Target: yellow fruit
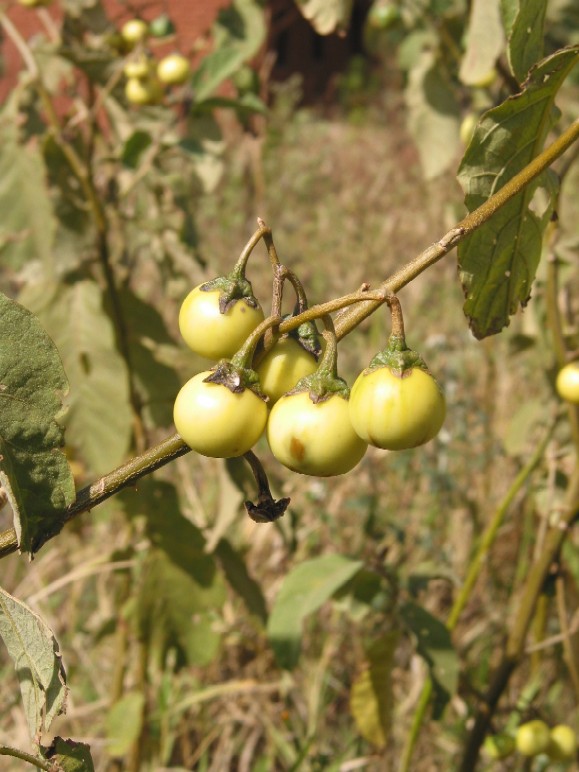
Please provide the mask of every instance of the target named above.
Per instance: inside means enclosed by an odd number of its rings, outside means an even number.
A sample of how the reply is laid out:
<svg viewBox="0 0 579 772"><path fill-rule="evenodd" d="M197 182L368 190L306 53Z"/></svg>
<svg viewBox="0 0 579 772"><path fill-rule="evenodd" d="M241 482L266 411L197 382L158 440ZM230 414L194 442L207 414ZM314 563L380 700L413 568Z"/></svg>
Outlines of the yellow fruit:
<svg viewBox="0 0 579 772"><path fill-rule="evenodd" d="M161 101L163 93L160 85L157 80L149 79L145 79L129 78L125 86L125 95L128 101L132 104L141 106L158 104Z"/></svg>
<svg viewBox="0 0 579 772"><path fill-rule="evenodd" d="M148 26L146 22L140 19L131 19L122 26L120 32L122 38L128 46L133 47L145 40L148 35Z"/></svg>

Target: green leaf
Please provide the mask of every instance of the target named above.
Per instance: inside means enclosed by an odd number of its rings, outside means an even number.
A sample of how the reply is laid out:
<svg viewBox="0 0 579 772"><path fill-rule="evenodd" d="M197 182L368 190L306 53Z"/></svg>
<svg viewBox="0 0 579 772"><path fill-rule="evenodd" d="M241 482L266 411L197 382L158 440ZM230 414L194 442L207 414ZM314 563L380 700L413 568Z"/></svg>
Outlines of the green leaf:
<svg viewBox="0 0 579 772"><path fill-rule="evenodd" d="M44 162L37 144L24 145L20 140L16 122L17 116L5 110L0 113L0 209L2 216L0 227L0 255L4 264L17 269L36 259L49 267L54 260L52 250L56 226L47 184Z"/></svg>
<svg viewBox="0 0 579 772"><path fill-rule="evenodd" d="M312 25L317 32L322 35L327 35L340 30L347 30L352 10L352 0L297 0L297 4L302 14Z"/></svg>
<svg viewBox="0 0 579 772"><path fill-rule="evenodd" d="M65 456L60 450L63 444L63 432L56 419L62 411L62 399L69 386L57 351L54 344L35 317L23 307L4 296L0 295L0 421L0 482L5 489L13 510L14 524L20 549L32 552L36 543L46 529L60 522L60 514L75 498L74 482Z"/></svg>
<svg viewBox="0 0 579 772"><path fill-rule="evenodd" d="M401 618L417 639L417 652L427 663L433 682L444 695L446 701L455 694L458 686L459 666L458 657L453 647L450 633L447 627L423 608L410 602L404 604L400 609Z"/></svg>
<svg viewBox="0 0 579 772"><path fill-rule="evenodd" d="M408 85L405 92L405 97L408 109L408 126L417 146L425 179L432 179L447 169L456 157L459 141L460 112L453 89L439 63L432 52L424 52L410 72Z"/></svg>
<svg viewBox="0 0 579 772"><path fill-rule="evenodd" d="M475 85L486 78L494 68L495 64L504 46L504 36L500 13L500 0L473 0L470 10L466 51L461 63L459 75L462 82L468 85Z"/></svg>
<svg viewBox="0 0 579 772"><path fill-rule="evenodd" d="M71 391L66 422L68 444L77 449L96 474L105 473L122 461L128 450L132 429L132 413L129 401L128 373L124 360L117 351L112 323L102 307L102 293L95 281L83 280L70 285L46 282L41 285L29 285L22 294L21 300L38 315L58 346L70 381Z"/></svg>
<svg viewBox="0 0 579 772"><path fill-rule="evenodd" d="M517 80L521 83L526 79L529 69L543 57L544 27L547 4L546 0L501 0L501 9L504 23L508 37L508 47L507 51L510 68Z"/></svg>
<svg viewBox="0 0 579 772"><path fill-rule="evenodd" d="M244 602L248 612L257 617L265 626L267 619L267 609L265 599L259 585L250 574L243 558L226 539L220 539L213 553L217 559L231 587L241 598Z"/></svg>
<svg viewBox="0 0 579 772"><path fill-rule="evenodd" d="M173 347L177 353L173 340L169 334L162 316L156 309L127 289L118 293L126 319L127 335L131 372L139 399L151 424L158 427L172 425L174 400L182 384L175 370L159 359L159 352L163 346L166 358Z"/></svg>
<svg viewBox="0 0 579 772"><path fill-rule="evenodd" d="M217 21L213 28L213 35L216 49L202 60L199 67L192 75L191 81L196 103L201 102L211 96L223 81L232 76L242 64L252 58L264 41L266 32L263 11L254 0L234 0L231 6L221 11Z"/></svg>
<svg viewBox="0 0 579 772"><path fill-rule="evenodd" d="M126 166L132 169L136 169L140 162L143 153L150 147L152 140L150 133L142 130L137 130L130 135L124 144L121 155L121 162Z"/></svg>
<svg viewBox="0 0 579 772"><path fill-rule="evenodd" d="M301 644L302 624L305 617L314 612L362 568L362 562L353 560L340 555L325 555L304 562L292 569L285 578L270 614L268 625L268 636L278 664L285 669L292 669L298 662Z"/></svg>
<svg viewBox="0 0 579 772"><path fill-rule="evenodd" d="M542 248L542 233L549 220L552 195L539 213L533 198L540 183L550 195L553 175L544 174L498 211L493 218L459 245L458 256L460 276L466 299L464 310L474 334L479 339L498 332L509 323L509 316L528 301ZM579 58L579 46L558 52L542 61L531 73L524 91L484 114L478 124L458 171L458 179L465 192L465 202L469 211L473 211L534 159L541 151L546 137L555 119L553 104L559 88Z"/></svg>
<svg viewBox="0 0 579 772"><path fill-rule="evenodd" d="M124 694L122 698L113 704L106 716L105 724L107 739L107 752L112 756L124 756L138 739L143 725L143 711L145 702L144 693L134 691Z"/></svg>
<svg viewBox="0 0 579 772"><path fill-rule="evenodd" d="M139 486L138 495L124 494L131 515L145 515L148 535L153 546L146 559L142 569L142 578L137 601L137 616L140 634L148 643L159 663L163 662L167 649L176 648L178 655L178 666L186 663L204 665L213 659L220 641L219 633L213 629L214 612L222 606L225 596L225 588L212 556L205 552L205 541L200 531L180 513L176 490L171 484L145 479Z"/></svg>
<svg viewBox="0 0 579 772"><path fill-rule="evenodd" d="M367 654L367 664L352 684L350 695L350 709L360 734L371 743L379 748L383 748L386 744L390 730L394 699L392 689L392 671L399 634L393 630L374 641Z"/></svg>
<svg viewBox="0 0 579 772"><path fill-rule="evenodd" d="M56 764L65 772L94 772L94 766L89 745L68 739L66 740L60 737L56 737L48 748L42 748L44 758L51 761Z"/></svg>
<svg viewBox="0 0 579 772"><path fill-rule="evenodd" d="M48 626L27 606L0 588L0 635L14 664L20 687L26 719L31 737L37 743L41 733L49 728L54 718L64 711L67 693L65 672L62 664L57 642Z"/></svg>

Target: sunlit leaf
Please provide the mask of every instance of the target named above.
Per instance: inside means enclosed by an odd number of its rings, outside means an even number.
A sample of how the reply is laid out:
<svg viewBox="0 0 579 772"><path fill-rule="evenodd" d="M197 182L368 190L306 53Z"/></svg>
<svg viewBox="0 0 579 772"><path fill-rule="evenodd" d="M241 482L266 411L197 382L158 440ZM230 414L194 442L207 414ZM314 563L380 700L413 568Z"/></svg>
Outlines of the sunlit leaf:
<svg viewBox="0 0 579 772"><path fill-rule="evenodd" d="M68 739L56 737L49 747L42 749L44 758L54 763L59 765L63 772L94 772L94 766L89 745Z"/></svg>
<svg viewBox="0 0 579 772"><path fill-rule="evenodd" d="M508 324L509 316L528 301L541 252L543 231L549 219L553 188L553 176L547 172L499 210L487 223L459 245L458 253L460 276L466 299L464 310L475 336L479 338L498 332ZM484 114L479 122L458 171L458 177L465 193L465 202L470 212L478 207L535 158L541 151L547 135L556 117L553 105L559 88L579 58L579 46L557 52L545 59L532 71L524 91ZM539 184L545 188L547 195L540 211L531 203Z"/></svg>
<svg viewBox="0 0 579 772"><path fill-rule="evenodd" d="M468 85L475 85L486 77L493 70L496 61L502 51L504 44L504 36L500 13L500 0L473 0L470 10L466 51L461 63L459 75L462 82Z"/></svg>
<svg viewBox="0 0 579 772"><path fill-rule="evenodd" d="M408 126L417 146L425 179L431 179L445 171L456 157L459 144L459 108L452 88L434 55L430 52L424 52L409 73L409 81L405 93L405 97L408 108Z"/></svg>
<svg viewBox="0 0 579 772"><path fill-rule="evenodd" d="M352 0L297 0L297 4L304 17L309 21L317 32L322 35L327 35L342 29L347 29L352 9Z"/></svg>
<svg viewBox="0 0 579 772"><path fill-rule="evenodd" d="M543 56L544 26L547 4L547 0L501 0L501 9L504 23L508 37L508 46L507 51L509 63L512 71L517 80L521 83L526 79L529 69Z"/></svg>
<svg viewBox="0 0 579 772"><path fill-rule="evenodd" d="M291 570L285 578L270 614L268 625L268 637L279 665L286 669L292 669L297 663L300 651L302 630L302 624L305 617L314 612L325 602L362 567L362 563L337 554L326 555L305 561Z"/></svg>
<svg viewBox="0 0 579 772"><path fill-rule="evenodd" d="M21 296L22 302L36 313L54 340L61 354L70 383L69 411L66 417L67 437L69 444L77 450L95 473L105 473L123 460L128 449L132 427L132 413L129 402L128 372L124 361L117 350L113 326L102 305L102 293L95 281L83 280L70 285L46 282L41 285L29 285Z"/></svg>
<svg viewBox="0 0 579 772"><path fill-rule="evenodd" d="M2 214L0 225L0 256L3 263L17 269L34 260L38 260L50 266L53 260L52 250L56 225L48 189L43 158L37 146L31 142L25 145L20 140L15 115L4 109L0 114L0 210Z"/></svg>
<svg viewBox="0 0 579 772"><path fill-rule="evenodd" d="M34 741L38 742L41 732L49 728L54 718L64 711L67 693L65 674L56 640L51 630L30 608L0 588L0 635L14 664L20 686L25 714L30 734Z"/></svg>
<svg viewBox="0 0 579 772"><path fill-rule="evenodd" d="M40 534L61 522L59 515L75 498L74 482L65 456L60 450L63 444L63 431L55 420L62 411L62 400L68 388L68 383L56 348L36 317L14 301L0 295L0 434L0 480L7 494L13 510L14 522L20 549L32 552Z"/></svg>

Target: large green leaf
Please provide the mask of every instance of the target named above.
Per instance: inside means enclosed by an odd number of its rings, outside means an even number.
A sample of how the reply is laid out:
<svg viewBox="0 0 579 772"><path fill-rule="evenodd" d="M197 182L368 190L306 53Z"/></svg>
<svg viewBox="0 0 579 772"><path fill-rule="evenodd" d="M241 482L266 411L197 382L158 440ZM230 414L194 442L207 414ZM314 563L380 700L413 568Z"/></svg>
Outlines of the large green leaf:
<svg viewBox="0 0 579 772"><path fill-rule="evenodd" d="M405 97L408 109L408 126L417 146L424 175L427 180L433 178L447 169L456 157L459 144L459 125L460 119L459 108L451 85L441 65L432 52L423 52L409 74L409 81L405 93Z"/></svg>
<svg viewBox="0 0 579 772"><path fill-rule="evenodd" d="M473 0L470 10L466 51L460 66L460 77L463 83L470 85L475 85L486 77L492 71L504 45L504 36L500 13L500 0Z"/></svg>
<svg viewBox="0 0 579 772"><path fill-rule="evenodd" d="M56 224L49 195L43 158L36 144L23 144L17 128L17 115L7 109L0 113L0 210L1 214L0 229L0 253L3 263L17 269L34 260L40 260L46 265L51 265L53 260L52 250Z"/></svg>
<svg viewBox="0 0 579 772"><path fill-rule="evenodd" d="M343 30L347 29L352 9L352 0L297 0L297 4L302 14L312 25L317 32L322 35L327 35L341 29Z"/></svg>
<svg viewBox="0 0 579 772"><path fill-rule="evenodd" d="M63 444L63 431L55 419L62 411L62 399L69 386L57 351L54 344L35 317L23 307L4 296L0 295L0 433L0 481L6 492L13 510L14 522L20 549L31 552L44 528L54 526L59 520L59 514L73 501L75 494L74 483L66 458L60 449Z"/></svg>
<svg viewBox="0 0 579 772"><path fill-rule="evenodd" d="M124 361L117 350L112 323L102 307L102 294L98 284L89 280L82 280L70 285L53 283L29 286L21 296L21 301L37 314L58 346L70 381L71 392L66 422L68 443L77 450L95 473L105 473L123 460L129 447L132 425L132 413L129 401L128 372Z"/></svg>
<svg viewBox="0 0 579 772"><path fill-rule="evenodd" d="M218 19L213 28L213 35L215 43L215 50L206 56L192 76L191 83L194 90L195 101L199 103L213 95L221 83L234 74L242 64L252 58L264 41L266 32L263 11L254 0L235 0L230 6L220 12Z"/></svg>
<svg viewBox="0 0 579 772"><path fill-rule="evenodd" d="M142 481L136 494L125 494L124 498L131 514L145 516L149 538L153 546L148 555L142 568L142 576L137 602L137 616L140 635L147 641L157 661L162 663L168 649L175 648L179 656L178 664L206 664L213 659L220 641L219 633L214 630L213 619L215 612L224 603L225 589L221 574L217 570L213 557L205 552L205 541L200 531L188 520L181 515L176 490L171 484L149 480Z"/></svg>
<svg viewBox="0 0 579 772"><path fill-rule="evenodd" d="M367 664L352 684L350 695L350 709L360 733L363 737L377 747L382 747L386 745L390 729L394 700L392 690L392 672L394 657L399 636L395 630L374 641L367 654Z"/></svg>
<svg viewBox="0 0 579 772"><path fill-rule="evenodd" d="M275 602L268 621L268 636L278 664L285 669L292 669L298 662L300 651L303 619L308 615L314 612L362 568L362 563L337 554L318 557L304 562L294 568L285 578Z"/></svg>
<svg viewBox="0 0 579 772"><path fill-rule="evenodd" d="M40 735L65 708L67 691L65 674L57 644L52 632L44 622L27 606L0 588L0 635L14 664L20 686L26 718L30 734L34 741L38 743Z"/></svg>
<svg viewBox="0 0 579 772"><path fill-rule="evenodd" d="M423 608L409 601L401 607L400 614L402 619L417 639L417 653L423 657L429 668L430 674L442 701L447 701L455 694L458 685L459 667L459 660L452 644L450 633L447 627Z"/></svg>
<svg viewBox="0 0 579 772"><path fill-rule="evenodd" d="M508 46L507 50L509 63L512 71L517 80L521 83L526 79L529 69L543 56L544 28L545 16L547 8L547 0L501 0L501 8L504 25L507 31L508 39Z"/></svg>
<svg viewBox="0 0 579 772"><path fill-rule="evenodd" d="M143 711L145 703L145 695L141 692L133 691L124 694L119 700L112 705L105 718L105 724L107 739L107 752L112 756L124 756L138 739L143 725Z"/></svg>
<svg viewBox="0 0 579 772"><path fill-rule="evenodd" d="M552 176L545 174L499 210L492 219L459 245L458 254L460 276L466 299L464 310L477 339L496 333L508 324L509 316L528 301L541 252L543 230L549 220ZM579 46L558 52L542 61L532 72L523 91L482 116L459 168L458 179L465 192L465 202L469 211L473 211L527 165L539 154L556 116L553 106L559 88L579 58ZM533 197L539 184L547 189L547 200L538 212Z"/></svg>

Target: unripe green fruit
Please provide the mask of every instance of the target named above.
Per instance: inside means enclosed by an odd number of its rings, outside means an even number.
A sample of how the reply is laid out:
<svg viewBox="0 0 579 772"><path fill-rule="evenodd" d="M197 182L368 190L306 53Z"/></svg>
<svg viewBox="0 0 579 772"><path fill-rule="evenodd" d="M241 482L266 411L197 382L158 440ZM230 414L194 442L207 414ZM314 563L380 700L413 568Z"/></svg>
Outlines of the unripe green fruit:
<svg viewBox="0 0 579 772"><path fill-rule="evenodd" d="M535 756L546 751L550 743L551 738L549 728L542 720L534 720L518 726L516 737L516 748L523 756Z"/></svg>
<svg viewBox="0 0 579 772"><path fill-rule="evenodd" d="M175 27L170 17L166 14L161 14L150 22L149 27L149 33L152 37L159 38L166 37L175 33Z"/></svg>
<svg viewBox="0 0 579 772"><path fill-rule="evenodd" d="M368 24L375 29L384 30L388 29L395 25L400 19L400 12L397 6L389 3L378 0L371 8L368 15Z"/></svg>
<svg viewBox="0 0 579 772"><path fill-rule="evenodd" d="M561 724L551 728L550 741L546 752L550 758L555 761L567 761L572 760L576 757L577 751L577 737L574 730L568 725Z"/></svg>

